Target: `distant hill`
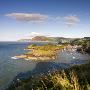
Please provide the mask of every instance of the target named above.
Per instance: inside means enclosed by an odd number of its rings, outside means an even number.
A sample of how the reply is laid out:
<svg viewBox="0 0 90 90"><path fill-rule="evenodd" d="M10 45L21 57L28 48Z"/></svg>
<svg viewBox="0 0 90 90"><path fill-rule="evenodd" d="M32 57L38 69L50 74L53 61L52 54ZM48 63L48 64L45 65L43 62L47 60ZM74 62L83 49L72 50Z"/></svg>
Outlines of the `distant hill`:
<svg viewBox="0 0 90 90"><path fill-rule="evenodd" d="M36 36L31 39L33 41L49 41L51 40L47 37L43 36Z"/></svg>
<svg viewBox="0 0 90 90"><path fill-rule="evenodd" d="M69 43L73 40L77 38L70 38L58 37L52 37L40 36L36 36L31 39L21 39L17 41L25 42L29 42L36 41L34 42L39 41L48 41L60 43Z"/></svg>

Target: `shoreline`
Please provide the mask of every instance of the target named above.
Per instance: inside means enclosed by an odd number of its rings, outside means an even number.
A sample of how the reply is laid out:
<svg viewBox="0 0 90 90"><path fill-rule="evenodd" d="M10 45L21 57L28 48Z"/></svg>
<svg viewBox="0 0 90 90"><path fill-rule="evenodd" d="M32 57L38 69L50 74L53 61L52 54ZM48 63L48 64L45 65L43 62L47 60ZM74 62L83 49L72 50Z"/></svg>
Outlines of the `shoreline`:
<svg viewBox="0 0 90 90"><path fill-rule="evenodd" d="M23 49L27 51L27 53L19 55L18 55L10 58L15 59L20 59L29 60L33 60L38 61L39 60L44 61L49 60L53 60L57 59L59 53L65 51L65 50L70 51L75 51L77 47L76 46L72 46L68 45L70 46L66 45L58 45L48 44L40 46L39 46L35 44L30 44L32 45L27 46L27 48ZM73 59L75 58L74 56Z"/></svg>
<svg viewBox="0 0 90 90"><path fill-rule="evenodd" d="M36 60L34 61L41 60L43 61L48 60L55 60L56 59L58 55L56 56L51 57L47 56L30 56L26 57L28 56L23 54L21 55L17 55L19 56L10 57L13 59L19 59L32 60ZM58 54L57 51L56 53ZM58 52L60 52L59 50Z"/></svg>
<svg viewBox="0 0 90 90"><path fill-rule="evenodd" d="M27 53L19 55L12 57L10 58L15 59L19 59L32 60L38 61L39 60L43 61L48 60L55 60L57 58L58 54L58 52L62 51L63 48L64 50L64 46L60 45L52 45L54 44L50 45L49 44L47 45L38 46L36 45L29 45L27 48L23 49L27 51Z"/></svg>

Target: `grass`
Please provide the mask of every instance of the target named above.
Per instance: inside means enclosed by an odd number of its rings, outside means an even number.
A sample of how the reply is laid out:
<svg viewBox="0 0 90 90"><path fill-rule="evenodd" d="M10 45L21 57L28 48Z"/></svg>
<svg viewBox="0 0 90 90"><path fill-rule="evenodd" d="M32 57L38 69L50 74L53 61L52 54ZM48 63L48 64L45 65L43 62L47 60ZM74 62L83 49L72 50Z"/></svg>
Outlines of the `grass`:
<svg viewBox="0 0 90 90"><path fill-rule="evenodd" d="M38 76L27 78L29 79L23 80L22 81L15 83L17 84L12 84L10 88L7 90L90 90L90 63L82 65L79 65L75 66L68 69L63 70L59 71L60 70L52 72L48 72L48 74L46 75L43 74Z"/></svg>
<svg viewBox="0 0 90 90"><path fill-rule="evenodd" d="M62 46L59 45L47 44L40 46L33 44L31 46L30 44L27 48L27 49L38 50L46 50L44 51L53 50L59 50L60 48L64 48L63 44Z"/></svg>
<svg viewBox="0 0 90 90"><path fill-rule="evenodd" d="M27 50L31 50L33 51L29 51L25 54L28 56L39 57L50 57L52 59L56 58L57 54L57 51L62 49L63 48L65 47L63 46L58 45L48 44L40 46L35 45L33 44L34 45L29 45L27 48Z"/></svg>

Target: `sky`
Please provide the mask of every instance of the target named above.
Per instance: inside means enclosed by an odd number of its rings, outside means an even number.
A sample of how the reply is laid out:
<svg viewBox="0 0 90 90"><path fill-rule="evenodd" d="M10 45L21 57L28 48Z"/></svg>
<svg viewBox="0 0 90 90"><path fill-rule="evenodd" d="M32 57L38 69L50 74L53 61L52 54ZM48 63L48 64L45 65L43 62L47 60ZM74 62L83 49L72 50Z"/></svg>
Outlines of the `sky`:
<svg viewBox="0 0 90 90"><path fill-rule="evenodd" d="M47 36L64 37L75 38L90 37L90 0L0 0L0 41L13 41L21 39L30 38L34 36L42 35Z"/></svg>

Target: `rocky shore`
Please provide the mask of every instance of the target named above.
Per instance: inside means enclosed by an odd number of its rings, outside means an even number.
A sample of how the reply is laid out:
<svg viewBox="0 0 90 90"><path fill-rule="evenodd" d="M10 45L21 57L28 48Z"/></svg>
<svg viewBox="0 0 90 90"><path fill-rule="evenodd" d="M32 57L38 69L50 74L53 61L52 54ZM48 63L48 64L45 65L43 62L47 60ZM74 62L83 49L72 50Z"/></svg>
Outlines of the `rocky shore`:
<svg viewBox="0 0 90 90"><path fill-rule="evenodd" d="M51 44L53 45L49 44L51 45L47 44L49 45L36 46L38 45L29 45L25 50L29 51L28 52L24 54L15 56L12 58L19 59L32 60L43 60L41 61L46 60L53 60L57 58L57 55L58 51L59 51L64 47L60 45L55 45Z"/></svg>

